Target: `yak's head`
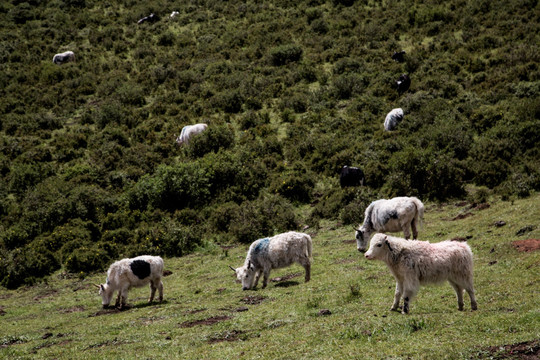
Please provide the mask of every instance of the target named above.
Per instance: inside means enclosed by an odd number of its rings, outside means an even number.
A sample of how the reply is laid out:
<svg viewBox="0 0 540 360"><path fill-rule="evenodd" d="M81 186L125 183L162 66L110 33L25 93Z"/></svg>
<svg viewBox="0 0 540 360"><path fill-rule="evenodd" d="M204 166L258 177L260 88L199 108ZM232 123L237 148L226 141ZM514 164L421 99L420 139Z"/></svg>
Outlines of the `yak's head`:
<svg viewBox="0 0 540 360"><path fill-rule="evenodd" d="M249 261L247 265L244 265L235 269L236 268L230 267L230 268L235 271L237 278L242 284L242 289L247 290L251 289L254 285L254 280L255 282L257 272L254 265Z"/></svg>
<svg viewBox="0 0 540 360"><path fill-rule="evenodd" d="M387 235L383 234L376 234L373 238L370 245L369 250L365 254L365 256L368 260L383 259L384 257L389 251L392 252L392 246L391 246Z"/></svg>
<svg viewBox="0 0 540 360"><path fill-rule="evenodd" d="M357 244L357 250L361 252L365 252L369 242L369 239L371 235L371 231L369 230L364 226L361 227L355 230L355 236Z"/></svg>
<svg viewBox="0 0 540 360"><path fill-rule="evenodd" d="M99 294L102 298L102 304L103 308L107 308L108 307L110 303L112 298L113 292L111 288L108 284L100 284L102 285L97 285L99 288Z"/></svg>

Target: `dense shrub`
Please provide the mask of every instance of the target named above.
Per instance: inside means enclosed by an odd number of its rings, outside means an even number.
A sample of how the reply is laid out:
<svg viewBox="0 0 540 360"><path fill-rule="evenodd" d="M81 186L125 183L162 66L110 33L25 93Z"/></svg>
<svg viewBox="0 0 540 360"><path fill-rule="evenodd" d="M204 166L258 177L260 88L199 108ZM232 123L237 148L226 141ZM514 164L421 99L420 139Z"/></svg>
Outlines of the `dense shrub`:
<svg viewBox="0 0 540 360"><path fill-rule="evenodd" d="M298 62L302 57L303 51L302 47L296 44L289 44L287 45L283 45L270 49L270 55L271 63L276 66L285 65L294 62Z"/></svg>

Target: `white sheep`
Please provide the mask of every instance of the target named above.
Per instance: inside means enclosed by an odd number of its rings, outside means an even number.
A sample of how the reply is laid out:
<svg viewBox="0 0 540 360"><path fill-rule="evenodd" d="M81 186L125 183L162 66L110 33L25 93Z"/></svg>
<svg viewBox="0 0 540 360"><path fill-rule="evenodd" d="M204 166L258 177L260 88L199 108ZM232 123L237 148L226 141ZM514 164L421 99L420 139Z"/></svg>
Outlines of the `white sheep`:
<svg viewBox="0 0 540 360"><path fill-rule="evenodd" d="M473 255L469 246L465 242L447 241L431 244L426 241L408 241L404 239L388 236L384 234L377 234L372 238L369 250L365 253L365 257L370 260L380 260L386 263L396 280L396 285L394 301L391 310L397 310L402 294L404 298L403 314L409 313L409 305L421 285L429 283L439 283L448 280L456 292L459 310L463 311L463 290L466 290L470 297L472 310L477 310L477 305L473 285Z"/></svg>

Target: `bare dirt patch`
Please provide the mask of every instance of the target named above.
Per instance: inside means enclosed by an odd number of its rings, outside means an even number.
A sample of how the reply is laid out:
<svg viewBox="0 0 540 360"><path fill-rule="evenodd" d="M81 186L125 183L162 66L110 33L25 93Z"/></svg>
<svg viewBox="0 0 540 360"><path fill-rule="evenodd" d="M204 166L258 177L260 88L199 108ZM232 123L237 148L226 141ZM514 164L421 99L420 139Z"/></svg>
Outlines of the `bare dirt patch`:
<svg viewBox="0 0 540 360"><path fill-rule="evenodd" d="M52 296L53 296L58 293L58 290L52 289L48 290L45 290L37 294L33 299L34 301L38 301L45 298Z"/></svg>
<svg viewBox="0 0 540 360"><path fill-rule="evenodd" d="M518 251L523 252L530 252L535 251L540 249L540 239L529 239L525 240L521 240L512 242L512 244Z"/></svg>
<svg viewBox="0 0 540 360"><path fill-rule="evenodd" d="M244 340L245 336L244 337L245 332L240 330L236 330L232 329L234 330L227 331L223 333L214 335L208 339L208 343L212 344L213 343L217 343L226 341L231 342L235 341Z"/></svg>
<svg viewBox="0 0 540 360"><path fill-rule="evenodd" d="M163 276L165 277L169 276L173 274L172 271L168 270L164 270L163 272Z"/></svg>
<svg viewBox="0 0 540 360"><path fill-rule="evenodd" d="M204 319L191 321L187 321L181 324L180 323L180 327L185 328L189 328L200 325L212 325L218 322L223 321L230 319L231 319L231 317L226 315L220 315L222 316L217 316Z"/></svg>
<svg viewBox="0 0 540 360"><path fill-rule="evenodd" d="M343 240L342 243L345 244L352 244L356 243L356 239L350 239L348 240Z"/></svg>
<svg viewBox="0 0 540 360"><path fill-rule="evenodd" d="M455 217L452 219L453 221L457 220L461 220L469 217L475 215L469 212L466 213L460 214Z"/></svg>
<svg viewBox="0 0 540 360"><path fill-rule="evenodd" d="M6 312L2 306L0 306L0 316L4 316L6 313Z"/></svg>
<svg viewBox="0 0 540 360"><path fill-rule="evenodd" d="M540 340L534 340L532 341L519 343L510 345L498 346L494 346L487 349L489 355L484 358L495 359L508 359L531 360L536 360L540 359Z"/></svg>
<svg viewBox="0 0 540 360"><path fill-rule="evenodd" d="M205 311L208 309L206 308L202 308L198 309L190 309L185 311L186 314L194 314Z"/></svg>
<svg viewBox="0 0 540 360"><path fill-rule="evenodd" d="M257 305L259 304L267 298L263 296L261 296L250 295L241 299L240 301L248 305Z"/></svg>

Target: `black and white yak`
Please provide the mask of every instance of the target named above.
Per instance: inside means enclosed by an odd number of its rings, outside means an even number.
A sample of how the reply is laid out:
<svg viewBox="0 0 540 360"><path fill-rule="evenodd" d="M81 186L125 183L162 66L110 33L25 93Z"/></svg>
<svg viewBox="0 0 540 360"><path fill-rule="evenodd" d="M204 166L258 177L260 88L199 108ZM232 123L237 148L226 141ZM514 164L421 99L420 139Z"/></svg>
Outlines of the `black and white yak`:
<svg viewBox="0 0 540 360"><path fill-rule="evenodd" d="M389 200L383 199L377 200L373 202L366 208L363 225L357 229L355 233L358 251L365 251L368 245L372 233L377 232L382 233L403 231L405 238L409 240L410 234L410 229L412 229L413 239L417 239L418 233L418 227L423 219L424 211L424 205L417 197L397 197Z"/></svg>

